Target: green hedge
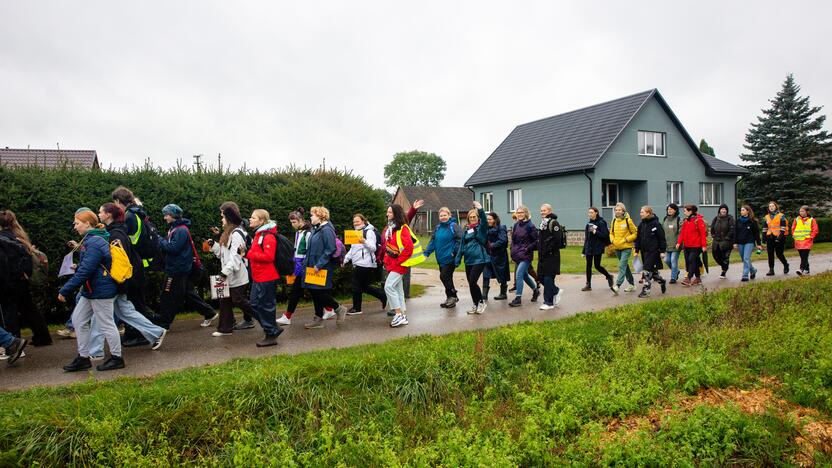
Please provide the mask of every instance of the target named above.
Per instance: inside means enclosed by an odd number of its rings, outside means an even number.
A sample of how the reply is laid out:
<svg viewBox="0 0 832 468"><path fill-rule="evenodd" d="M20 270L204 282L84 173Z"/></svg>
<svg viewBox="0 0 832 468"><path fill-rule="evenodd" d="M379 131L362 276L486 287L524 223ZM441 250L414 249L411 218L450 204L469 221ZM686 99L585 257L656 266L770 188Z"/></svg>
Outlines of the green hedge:
<svg viewBox="0 0 832 468"><path fill-rule="evenodd" d="M209 227L220 225L219 207L222 202L230 200L238 203L245 219L255 207L269 210L281 233L292 233L287 217L288 212L297 207L325 206L330 209L333 223L339 233L351 225L352 214L362 212L376 225L382 225L385 215L384 201L377 191L359 176L337 170L323 171L292 168L267 172L225 172L214 170L195 172L180 167L168 170L146 166L129 169L96 171L68 168L51 169L31 168L10 169L0 166L0 206L14 211L36 245L48 255L50 260L50 288L39 293L38 302L55 318L67 316L68 311L53 300L58 283L56 276L62 258L67 252L66 241L78 238L72 229L73 214L78 207L86 206L95 210L110 199L111 191L120 184L130 188L140 199L157 227L164 232L166 228L160 210L167 203L176 203L185 210L185 216L192 221L192 232L196 242L210 236ZM340 271L335 278L338 292L346 292L348 271ZM147 289L151 305L158 297L158 273ZM203 255L209 273L219 272L218 263L211 254Z"/></svg>

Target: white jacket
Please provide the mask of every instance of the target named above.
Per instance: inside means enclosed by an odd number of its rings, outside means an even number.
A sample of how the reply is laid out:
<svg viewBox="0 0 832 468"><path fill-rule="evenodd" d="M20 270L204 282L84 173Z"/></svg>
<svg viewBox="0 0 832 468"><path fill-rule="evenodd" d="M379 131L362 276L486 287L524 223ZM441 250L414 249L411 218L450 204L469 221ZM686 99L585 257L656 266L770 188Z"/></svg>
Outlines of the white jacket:
<svg viewBox="0 0 832 468"><path fill-rule="evenodd" d="M221 273L227 277L228 287L233 288L243 286L249 283L249 279L248 270L244 260L239 253L239 249L245 247L244 237L240 234L245 234L241 228L237 228L231 233L227 248L222 246L218 241L213 244L211 251L221 261Z"/></svg>
<svg viewBox="0 0 832 468"><path fill-rule="evenodd" d="M365 242L351 245L345 257L345 263L352 262L353 266L360 267L374 268L377 266L375 253L377 249L375 232L372 225L368 224L363 229L365 238Z"/></svg>

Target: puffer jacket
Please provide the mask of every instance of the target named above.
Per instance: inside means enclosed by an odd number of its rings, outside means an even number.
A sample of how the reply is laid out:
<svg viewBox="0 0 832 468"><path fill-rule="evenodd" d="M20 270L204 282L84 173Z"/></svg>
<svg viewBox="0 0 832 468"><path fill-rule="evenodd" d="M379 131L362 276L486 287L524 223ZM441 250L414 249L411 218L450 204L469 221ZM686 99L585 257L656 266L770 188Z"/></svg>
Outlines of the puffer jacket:
<svg viewBox="0 0 832 468"><path fill-rule="evenodd" d="M620 218L614 217L610 225L610 240L615 250L624 250L633 248L634 242L637 235L637 228L628 213L625 213L624 218Z"/></svg>
<svg viewBox="0 0 832 468"><path fill-rule="evenodd" d="M261 283L278 280L279 276L274 264L275 255L277 254L277 229L275 223L269 223L258 228L252 241L251 248L246 252L246 257L249 261L252 274L252 279L254 282Z"/></svg>
<svg viewBox="0 0 832 468"><path fill-rule="evenodd" d="M226 280L228 287L233 288L243 286L249 283L248 269L242 256L239 252L241 248L245 246L245 233L241 227L236 227L230 234L227 246L223 246L217 241L212 244L211 251L220 261L222 275L226 276Z"/></svg>
<svg viewBox="0 0 832 468"><path fill-rule="evenodd" d="M190 273L195 261L195 253L194 248L191 243L189 228L191 223L189 219L182 218L173 221L169 226L167 237L159 237L159 249L165 253L164 268L165 273L170 276L186 276Z"/></svg>
<svg viewBox="0 0 832 468"><path fill-rule="evenodd" d="M730 250L735 242L735 220L729 213L724 216L717 215L717 216L713 218L710 229L713 243L713 248L718 248L724 251ZM719 209L725 208L727 211L728 209L727 205L723 204Z"/></svg>
<svg viewBox="0 0 832 468"><path fill-rule="evenodd" d="M435 253L437 262L441 266L454 264L456 255L460 247L462 237L455 217L448 220L448 221L437 224L435 228L432 236L424 252L427 257Z"/></svg>
<svg viewBox="0 0 832 468"><path fill-rule="evenodd" d="M510 251L512 260L517 263L525 261L531 262L534 258L534 253L538 247L538 238L539 234L537 229L531 220L526 220L515 223L511 231L511 246Z"/></svg>
<svg viewBox="0 0 832 468"><path fill-rule="evenodd" d="M507 281L510 277L510 270L508 254L507 252L508 240L507 228L503 225L498 225L493 227L489 227L487 235L487 250L492 262L486 268L489 273L488 278L495 277L502 283Z"/></svg>
<svg viewBox="0 0 832 468"><path fill-rule="evenodd" d="M455 260L455 265L459 266L464 259L466 266L490 263L491 259L486 249L488 228L486 217L484 210L478 209L480 222L476 226L468 225L463 234L462 243Z"/></svg>
<svg viewBox="0 0 832 468"><path fill-rule="evenodd" d="M667 245L664 230L661 224L655 215L650 215L642 219L638 227L637 237L634 243L634 251L638 254L640 254L644 268L649 271L654 271L662 269L662 264L661 253L666 252Z"/></svg>
<svg viewBox="0 0 832 468"><path fill-rule="evenodd" d="M81 287L81 296L89 299L111 299L117 295L116 283L105 270L111 268L112 260L109 247L109 236L106 231L96 229L87 233L79 248L79 262L75 273L61 289L60 294L65 297L69 298Z"/></svg>
<svg viewBox="0 0 832 468"><path fill-rule="evenodd" d="M682 225L680 234L677 243L687 249L707 247L707 229L703 218L699 213L689 216Z"/></svg>

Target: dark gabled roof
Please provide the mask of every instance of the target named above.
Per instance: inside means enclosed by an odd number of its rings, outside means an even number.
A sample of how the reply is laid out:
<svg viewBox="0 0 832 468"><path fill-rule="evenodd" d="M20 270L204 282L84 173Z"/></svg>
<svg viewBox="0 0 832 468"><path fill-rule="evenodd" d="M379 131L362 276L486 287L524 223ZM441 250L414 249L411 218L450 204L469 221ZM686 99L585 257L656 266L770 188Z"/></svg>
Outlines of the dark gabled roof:
<svg viewBox="0 0 832 468"><path fill-rule="evenodd" d="M709 156L706 160L656 88L647 91L517 126L466 182L467 186L549 176L592 169L633 118L650 98L655 97L681 131L685 139L706 166L707 172L713 175L736 175L745 173L744 169Z"/></svg>
<svg viewBox="0 0 832 468"><path fill-rule="evenodd" d="M448 187L400 186L397 190L402 191L406 199L411 204L416 200L421 199L426 202L421 211L435 211L444 206L449 208L454 211L459 210L470 210L474 196L473 191L466 187Z"/></svg>
<svg viewBox="0 0 832 468"><path fill-rule="evenodd" d="M34 166L38 166L46 168L52 168L57 167L65 163L70 165L93 169L99 166L97 158L97 154L95 150L61 150L31 149L18 149L5 147L7 148L0 148L0 165L11 167Z"/></svg>

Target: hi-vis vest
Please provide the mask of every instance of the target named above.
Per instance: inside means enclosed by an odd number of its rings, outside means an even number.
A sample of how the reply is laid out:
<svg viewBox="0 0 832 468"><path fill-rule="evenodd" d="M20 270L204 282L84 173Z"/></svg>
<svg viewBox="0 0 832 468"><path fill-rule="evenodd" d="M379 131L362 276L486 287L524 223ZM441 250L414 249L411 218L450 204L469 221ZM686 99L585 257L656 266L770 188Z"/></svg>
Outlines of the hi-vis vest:
<svg viewBox="0 0 832 468"><path fill-rule="evenodd" d="M138 244L142 230L142 219L138 214L134 213L137 221L137 229L134 235L129 236L131 243L134 246ZM152 258L148 259L142 259L143 267L148 268L153 260Z"/></svg>
<svg viewBox="0 0 832 468"><path fill-rule="evenodd" d="M426 260L419 240L413 233L407 224L404 224L400 230L396 232L396 240L400 253L404 247L401 238L401 233L403 229L407 228L413 242L413 251L410 257L402 263L402 266L409 267L419 264Z"/></svg>
<svg viewBox="0 0 832 468"><path fill-rule="evenodd" d="M778 213L772 218L770 213L765 216L765 234L768 236L779 236L781 232L786 235L788 235L788 226L785 220L785 216L781 213Z"/></svg>
<svg viewBox="0 0 832 468"><path fill-rule="evenodd" d="M793 235L795 241L803 241L811 237L811 231L813 220L811 217L807 218L805 223L801 217L797 217L795 220L795 227Z"/></svg>

